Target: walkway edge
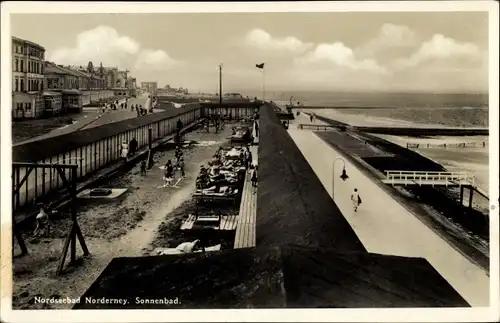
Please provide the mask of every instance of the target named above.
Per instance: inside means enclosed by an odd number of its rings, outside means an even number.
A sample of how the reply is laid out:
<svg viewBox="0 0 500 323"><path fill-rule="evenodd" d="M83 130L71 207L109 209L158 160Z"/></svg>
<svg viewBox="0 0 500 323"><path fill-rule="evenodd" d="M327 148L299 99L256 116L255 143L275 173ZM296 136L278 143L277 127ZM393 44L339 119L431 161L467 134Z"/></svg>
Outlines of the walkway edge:
<svg viewBox="0 0 500 323"><path fill-rule="evenodd" d="M353 164L358 170L366 175L371 178L374 183L392 196L394 200L415 217L422 223L436 234L442 239L449 245L463 256L472 263L485 272L485 273L489 278L489 264L487 268L468 255L460 248L446 235L440 230L431 225L421 216L414 210L403 201L400 198L399 194L395 194L388 189L387 184L384 184L378 179L376 174L374 174L368 169L364 167L363 163L351 155L345 152L342 148L338 146L325 141L315 133L313 134L328 145L340 155L350 160ZM487 257L489 263L489 257Z"/></svg>

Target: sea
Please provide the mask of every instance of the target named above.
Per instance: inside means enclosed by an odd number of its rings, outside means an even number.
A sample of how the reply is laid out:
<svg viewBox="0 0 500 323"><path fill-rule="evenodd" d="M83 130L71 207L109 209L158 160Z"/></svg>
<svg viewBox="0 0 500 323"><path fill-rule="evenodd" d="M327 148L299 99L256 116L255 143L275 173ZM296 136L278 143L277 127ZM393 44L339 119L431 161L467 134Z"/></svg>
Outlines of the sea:
<svg viewBox="0 0 500 323"><path fill-rule="evenodd" d="M351 120L357 116L361 119L368 119L362 125L398 125L408 126L414 124L441 125L451 127L487 128L489 124L489 117L488 94L446 94L424 93L365 93L343 92L293 92L275 92L265 93L265 100L272 100L278 104L283 106L291 101L295 104L301 104L308 108L334 110L336 116L344 115ZM262 93L256 97L261 98ZM328 113L333 116L333 112Z"/></svg>

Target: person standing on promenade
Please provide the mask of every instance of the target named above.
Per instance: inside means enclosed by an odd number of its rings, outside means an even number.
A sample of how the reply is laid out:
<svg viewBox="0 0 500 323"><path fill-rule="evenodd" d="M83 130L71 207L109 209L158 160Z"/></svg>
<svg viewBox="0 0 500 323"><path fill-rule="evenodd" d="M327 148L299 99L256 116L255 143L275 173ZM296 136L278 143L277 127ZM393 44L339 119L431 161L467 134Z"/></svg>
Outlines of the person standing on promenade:
<svg viewBox="0 0 500 323"><path fill-rule="evenodd" d="M181 154L178 159L177 165L181 172L181 177L184 178L186 177L184 168L185 166L184 159Z"/></svg>
<svg viewBox="0 0 500 323"><path fill-rule="evenodd" d="M251 161L251 157L250 155L251 153L247 145L246 148L244 152L244 162L245 170L249 170L250 163Z"/></svg>
<svg viewBox="0 0 500 323"><path fill-rule="evenodd" d="M251 176L252 187L257 187L258 179L258 175L257 170L258 172L258 167L259 166L255 165L252 171Z"/></svg>
<svg viewBox="0 0 500 323"><path fill-rule="evenodd" d="M351 200L353 204L354 213L355 211L356 213L359 206L361 203L361 199L359 194L357 188L355 188L354 191L351 196Z"/></svg>
<svg viewBox="0 0 500 323"><path fill-rule="evenodd" d="M123 161L127 161L127 159L129 151L129 146L126 141L123 141L121 145L121 159L122 157Z"/></svg>
<svg viewBox="0 0 500 323"><path fill-rule="evenodd" d="M138 144L138 143L136 139L134 138L133 137L129 144L129 148L130 156L136 155L135 154L137 150Z"/></svg>

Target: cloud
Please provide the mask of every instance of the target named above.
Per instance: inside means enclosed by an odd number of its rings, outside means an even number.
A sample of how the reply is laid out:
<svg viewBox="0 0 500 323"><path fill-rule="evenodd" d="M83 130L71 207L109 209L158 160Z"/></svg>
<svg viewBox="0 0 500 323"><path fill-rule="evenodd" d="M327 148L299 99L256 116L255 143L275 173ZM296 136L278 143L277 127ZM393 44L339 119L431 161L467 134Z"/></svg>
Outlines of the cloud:
<svg viewBox="0 0 500 323"><path fill-rule="evenodd" d="M353 70L374 72L381 73L386 73L387 71L384 67L380 66L374 59L357 59L352 49L348 47L341 42L334 42L336 43L328 44L324 43L317 45L314 49L303 56L296 59L296 63L300 65L313 65L317 67L338 67L347 68Z"/></svg>
<svg viewBox="0 0 500 323"><path fill-rule="evenodd" d="M362 56L374 56L380 53L388 50L401 49L418 46L419 42L419 38L416 33L407 26L386 23L381 26L376 37L372 39L360 46L355 51Z"/></svg>
<svg viewBox="0 0 500 323"><path fill-rule="evenodd" d="M255 29L246 34L245 42L255 47L274 52L280 59L268 60L270 71L266 77L266 83L270 88L288 86L297 88L359 90L384 90L393 89L404 90L415 89L433 91L439 89L449 91L472 90L485 87L488 74L486 52L473 43L463 42L437 33L427 40L407 26L385 23L374 34L372 38L354 47L350 47L340 39L331 42L307 43L295 37L278 38L260 29ZM248 83L259 83L257 76L240 77ZM281 72L273 75L273 70ZM294 63L289 64L288 58Z"/></svg>
<svg viewBox="0 0 500 323"><path fill-rule="evenodd" d="M155 50L147 49L141 51L138 56L135 63L134 67L137 69L148 69L153 68L156 70L166 70L170 69L175 66L177 66L182 63L173 59L165 51L159 50Z"/></svg>
<svg viewBox="0 0 500 323"><path fill-rule="evenodd" d="M174 66L176 62L164 50L142 48L139 42L127 36L120 35L116 29L108 26L99 26L93 29L84 31L77 35L75 46L71 48L65 47L59 48L47 54L49 60L60 64L85 65L91 60L95 66L102 62L104 66L117 66L121 68L150 68L154 66L160 66L163 68Z"/></svg>
<svg viewBox="0 0 500 323"><path fill-rule="evenodd" d="M480 63L485 56L483 51L476 45L472 43L460 42L440 34L435 34L431 39L425 42L408 58L398 60L395 65L400 68L416 67L425 64L430 64L434 63L435 67L437 62L443 66L450 66L455 64L453 63L462 63L466 62L471 63L479 62Z"/></svg>
<svg viewBox="0 0 500 323"><path fill-rule="evenodd" d="M295 37L289 36L282 38L273 37L268 33L261 29L253 29L247 33L245 39L245 43L250 46L263 50L270 51L283 50L298 53L304 52L313 47L312 43L303 42Z"/></svg>

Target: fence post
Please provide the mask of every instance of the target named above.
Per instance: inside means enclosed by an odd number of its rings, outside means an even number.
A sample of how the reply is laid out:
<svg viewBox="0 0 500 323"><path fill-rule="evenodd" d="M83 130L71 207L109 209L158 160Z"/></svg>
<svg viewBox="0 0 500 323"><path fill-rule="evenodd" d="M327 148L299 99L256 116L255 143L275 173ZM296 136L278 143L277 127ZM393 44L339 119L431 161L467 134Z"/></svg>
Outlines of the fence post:
<svg viewBox="0 0 500 323"><path fill-rule="evenodd" d="M150 128L152 127L148 128L148 147L150 151L152 148L152 128Z"/></svg>

